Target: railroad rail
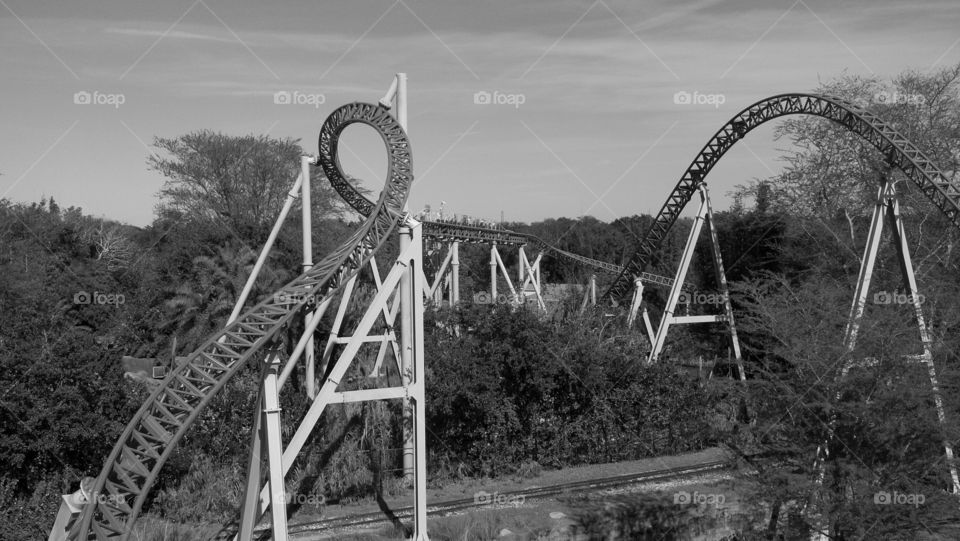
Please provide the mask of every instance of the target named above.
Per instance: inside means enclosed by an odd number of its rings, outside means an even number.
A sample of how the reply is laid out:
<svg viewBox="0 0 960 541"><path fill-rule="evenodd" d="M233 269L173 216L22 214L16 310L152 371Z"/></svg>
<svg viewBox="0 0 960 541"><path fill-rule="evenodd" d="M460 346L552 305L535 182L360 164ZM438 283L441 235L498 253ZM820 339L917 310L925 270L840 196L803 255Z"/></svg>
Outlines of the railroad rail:
<svg viewBox="0 0 960 541"><path fill-rule="evenodd" d="M735 466L731 459L723 459L677 468L666 468L644 472L558 484L554 485L511 491L498 492L497 494L513 500L521 498L525 501L532 501L545 499L561 494L583 494L646 483L673 480L706 473L730 470ZM383 512L371 512L314 521L290 526L290 533L302 533L358 527L390 522L390 518L384 516ZM427 507L428 517L442 517L489 506L489 503L477 501L477 498L466 498L431 504ZM392 511L397 519L411 518L414 508L407 506Z"/></svg>

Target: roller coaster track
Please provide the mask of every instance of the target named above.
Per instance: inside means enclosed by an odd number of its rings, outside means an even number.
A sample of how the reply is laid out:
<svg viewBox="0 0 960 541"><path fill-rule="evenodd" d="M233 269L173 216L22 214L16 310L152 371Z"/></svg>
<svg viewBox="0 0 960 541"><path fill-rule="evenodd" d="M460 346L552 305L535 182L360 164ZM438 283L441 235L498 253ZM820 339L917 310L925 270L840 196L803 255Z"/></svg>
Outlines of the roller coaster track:
<svg viewBox="0 0 960 541"><path fill-rule="evenodd" d="M914 183L955 226L960 227L960 186L950 181L924 154L921 150L874 114L844 99L829 96L808 94L782 94L759 101L744 109L724 125L703 148L687 169L664 204L640 245L603 297L616 302L625 299L633 285L633 277L642 273L683 210L713 167L734 144L759 125L779 117L795 114L815 115L838 123L873 145L886 159L889 164L898 168Z"/></svg>
<svg viewBox="0 0 960 541"><path fill-rule="evenodd" d="M337 294L343 284L358 273L383 244L404 217L402 213L412 181L411 149L405 132L384 107L362 103L351 103L336 110L326 119L320 134L321 149L333 147L344 128L353 123L368 124L379 132L387 147L389 167L386 184L377 202L371 203L365 222L348 240L330 255L270 297L253 307L187 357L187 361L175 368L151 394L120 436L95 483L91 500L69 533L69 539L127 539L151 487L172 451L210 401L250 359L267 349L281 329L312 300L321 303ZM340 171L327 171L329 178L343 180Z"/></svg>
<svg viewBox="0 0 960 541"><path fill-rule="evenodd" d="M616 276L620 275L624 269L619 265L594 259L560 249L533 235L509 230L474 226L451 222L422 220L423 236L445 241L520 246L529 245L542 252L549 253L601 273ZM331 183L340 196L355 210L363 216L368 216L374 204L368 199L345 177ZM334 147L320 153L320 162L328 178L338 170L342 170ZM671 287L674 279L647 272L641 272L636 275L645 283Z"/></svg>
<svg viewBox="0 0 960 541"><path fill-rule="evenodd" d="M531 234L515 232L507 230L485 228L446 222L423 221L423 232L425 236L446 240L456 240L464 242L481 243L489 243L494 242L500 245L529 245L539 251L544 252L605 274L616 276L623 272L623 267L615 264L594 259L560 249ZM642 272L638 275L643 282L668 287L672 286L674 279L647 272Z"/></svg>

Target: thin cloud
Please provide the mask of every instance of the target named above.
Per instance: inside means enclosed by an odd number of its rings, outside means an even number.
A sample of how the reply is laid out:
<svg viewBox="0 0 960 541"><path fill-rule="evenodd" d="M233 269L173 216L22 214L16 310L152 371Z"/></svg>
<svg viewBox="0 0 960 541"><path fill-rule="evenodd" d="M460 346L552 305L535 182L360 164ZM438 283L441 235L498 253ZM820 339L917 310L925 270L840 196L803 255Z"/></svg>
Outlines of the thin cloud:
<svg viewBox="0 0 960 541"><path fill-rule="evenodd" d="M158 30L123 28L106 28L103 33L129 36L157 38L164 37L168 40L193 40L226 43L235 43L236 39L221 37L211 34L198 33L179 30L173 30L168 33ZM223 30L219 28L210 30Z"/></svg>

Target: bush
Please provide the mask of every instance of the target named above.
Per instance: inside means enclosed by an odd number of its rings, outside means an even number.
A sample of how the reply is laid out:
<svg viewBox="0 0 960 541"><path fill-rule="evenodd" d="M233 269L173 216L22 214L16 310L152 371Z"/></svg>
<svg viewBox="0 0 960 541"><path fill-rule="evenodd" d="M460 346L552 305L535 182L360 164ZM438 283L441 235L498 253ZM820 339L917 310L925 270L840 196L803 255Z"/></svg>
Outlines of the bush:
<svg viewBox="0 0 960 541"><path fill-rule="evenodd" d="M475 475L492 476L514 472L525 460L551 467L632 459L699 449L713 443L707 420L717 395L704 393L695 378L665 363L646 366L639 355L634 331L609 327L599 314L551 323L526 310L469 306L453 311L441 311L427 316L427 419L431 463L449 471L455 464Z"/></svg>

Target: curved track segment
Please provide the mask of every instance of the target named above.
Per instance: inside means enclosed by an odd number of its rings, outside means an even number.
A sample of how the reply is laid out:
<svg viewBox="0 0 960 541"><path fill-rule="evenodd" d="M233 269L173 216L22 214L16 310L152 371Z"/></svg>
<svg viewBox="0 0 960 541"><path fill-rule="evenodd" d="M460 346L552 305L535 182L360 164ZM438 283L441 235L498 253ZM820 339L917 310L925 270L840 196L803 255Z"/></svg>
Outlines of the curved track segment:
<svg viewBox="0 0 960 541"><path fill-rule="evenodd" d="M795 114L815 115L839 123L871 144L883 154L890 164L900 169L956 226L960 228L960 186L953 183L923 154L921 150L874 114L840 98L813 94L782 94L759 101L741 111L722 127L704 147L688 168L662 207L643 241L608 290L604 293L604 297L617 302L627 297L633 285L633 277L641 274L684 208L712 168L731 147L753 129L762 124L778 117Z"/></svg>
<svg viewBox="0 0 960 541"><path fill-rule="evenodd" d="M321 141L330 141L335 151L337 138L345 127L354 123L370 124L381 134L389 154L388 178L378 201L370 204L368 218L352 237L328 257L282 288L273 296L255 306L188 356L187 361L174 369L142 406L119 438L93 488L93 497L70 533L70 539L126 539L160 470L177 444L215 394L253 357L262 351L294 316L311 301L321 302L335 295L343 284L358 272L381 246L400 221L413 178L411 150L406 134L387 110L377 105L353 103L339 108L328 117L321 131Z"/></svg>
<svg viewBox="0 0 960 541"><path fill-rule="evenodd" d="M585 266L602 273L615 276L623 273L623 267L560 249L533 235L501 229L487 228L440 221L422 221L423 235L427 237L444 240L477 243L496 243L500 245L530 245L541 251ZM331 183L341 197L355 210L363 216L368 216L373 204L362 194L338 171L342 171L337 154L336 142L327 142L320 140L320 163ZM673 283L672 279L649 273L643 272L639 276L644 282L669 286Z"/></svg>

